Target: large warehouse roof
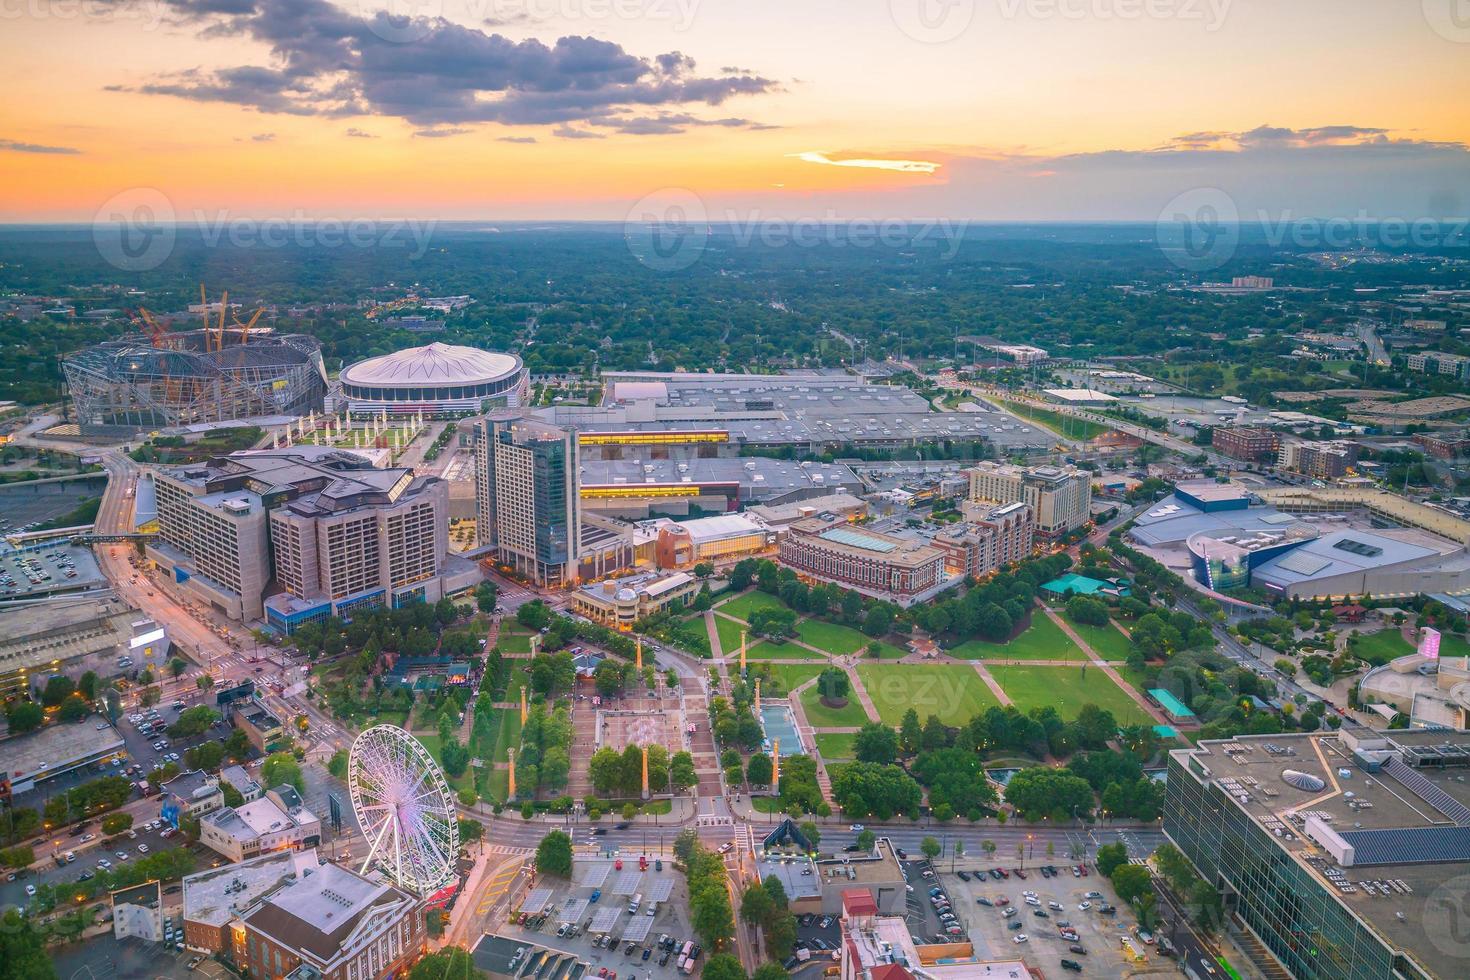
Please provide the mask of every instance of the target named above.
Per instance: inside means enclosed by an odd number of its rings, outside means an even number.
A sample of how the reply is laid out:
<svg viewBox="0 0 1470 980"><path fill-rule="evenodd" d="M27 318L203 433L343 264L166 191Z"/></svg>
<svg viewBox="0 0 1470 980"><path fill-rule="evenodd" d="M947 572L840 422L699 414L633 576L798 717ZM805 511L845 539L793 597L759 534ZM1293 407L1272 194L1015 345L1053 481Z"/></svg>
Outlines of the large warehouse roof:
<svg viewBox="0 0 1470 980"><path fill-rule="evenodd" d="M342 371L341 380L352 385L390 387L438 384L474 384L497 380L513 374L521 368L521 360L513 355L435 342L426 346L408 349L354 363Z"/></svg>

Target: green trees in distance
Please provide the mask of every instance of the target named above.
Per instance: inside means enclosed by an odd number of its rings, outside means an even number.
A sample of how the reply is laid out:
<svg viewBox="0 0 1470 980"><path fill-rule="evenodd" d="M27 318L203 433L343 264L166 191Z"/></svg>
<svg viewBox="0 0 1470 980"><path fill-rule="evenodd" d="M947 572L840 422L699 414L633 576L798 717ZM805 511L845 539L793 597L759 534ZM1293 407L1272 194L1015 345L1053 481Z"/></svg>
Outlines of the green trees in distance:
<svg viewBox="0 0 1470 980"><path fill-rule="evenodd" d="M345 749L338 749L332 756L327 764L328 771L332 776L340 781L345 781L347 777L349 761L349 752Z"/></svg>
<svg viewBox="0 0 1470 980"><path fill-rule="evenodd" d="M845 703L848 697L850 689L850 678L846 671L836 667L828 667L823 669L818 678L817 686L823 701L833 705L839 705Z"/></svg>
<svg viewBox="0 0 1470 980"><path fill-rule="evenodd" d="M203 704L183 710L179 715L175 723L169 726L168 733L173 738L193 737L206 731L220 719L219 713Z"/></svg>
<svg viewBox="0 0 1470 980"><path fill-rule="evenodd" d="M1117 868L1128 863L1127 847L1121 843L1112 843L1099 846L1097 850L1095 860L1096 867L1099 873L1106 877L1111 878L1113 871Z"/></svg>

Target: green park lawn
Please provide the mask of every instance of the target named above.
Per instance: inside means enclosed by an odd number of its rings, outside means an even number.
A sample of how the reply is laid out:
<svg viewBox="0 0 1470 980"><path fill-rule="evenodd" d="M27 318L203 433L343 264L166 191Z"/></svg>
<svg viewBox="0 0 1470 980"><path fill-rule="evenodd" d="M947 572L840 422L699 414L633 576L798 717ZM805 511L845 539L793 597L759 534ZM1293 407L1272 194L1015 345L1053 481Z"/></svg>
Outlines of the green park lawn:
<svg viewBox="0 0 1470 980"><path fill-rule="evenodd" d="M841 760L851 760L854 756L855 733L816 733L815 740L819 752L824 761Z"/></svg>
<svg viewBox="0 0 1470 980"><path fill-rule="evenodd" d="M757 590L750 590L721 604L716 608L735 618L748 621L751 614L758 609L765 608L785 609L785 605L779 598Z"/></svg>
<svg viewBox="0 0 1470 980"><path fill-rule="evenodd" d="M783 696L807 681L819 675L824 668L816 664L785 663L778 662L770 664L772 680L779 688L779 693ZM765 692L774 694L777 692Z"/></svg>
<svg viewBox="0 0 1470 980"><path fill-rule="evenodd" d="M1007 643L994 643L978 639L969 640L948 650L949 655L957 658L995 660L1086 660L1085 655L1079 646L1069 637L1041 609L1033 612L1031 626Z"/></svg>
<svg viewBox="0 0 1470 980"><path fill-rule="evenodd" d="M721 647L725 656L730 657L738 657L742 625L734 620L716 614L714 618Z"/></svg>
<svg viewBox="0 0 1470 980"><path fill-rule="evenodd" d="M530 653L530 633L516 624L509 626L503 622L495 644L503 653Z"/></svg>
<svg viewBox="0 0 1470 980"><path fill-rule="evenodd" d="M1470 643L1461 637L1449 634L1442 635L1440 652L1442 657L1455 657L1459 658L1470 657Z"/></svg>
<svg viewBox="0 0 1470 980"><path fill-rule="evenodd" d="M1154 720L1105 674L1097 668L1021 665L990 665L988 670L1022 712L1029 712L1033 707L1054 706L1065 720L1074 718L1085 704L1092 703L1111 712L1120 725L1153 724Z"/></svg>
<svg viewBox="0 0 1470 980"><path fill-rule="evenodd" d="M821 659L821 654L792 643L779 644L768 640L763 640L747 647L747 660L790 660ZM732 655L738 666L738 644Z"/></svg>
<svg viewBox="0 0 1470 980"><path fill-rule="evenodd" d="M1125 661L1131 652L1131 640L1111 623L1101 627L1076 622L1063 613L1069 625L1099 656L1108 661Z"/></svg>
<svg viewBox="0 0 1470 980"><path fill-rule="evenodd" d="M802 692L800 698L808 723L815 728L838 727L858 727L866 723L869 719L855 695L850 697L843 707L834 709L822 703L818 686L815 685Z"/></svg>
<svg viewBox="0 0 1470 980"><path fill-rule="evenodd" d="M864 663L856 667L863 684L885 724L897 726L908 709L914 708L922 722L931 713L950 726L963 724L976 714L999 704L994 695L975 671L967 665L949 664L898 664Z"/></svg>
<svg viewBox="0 0 1470 980"><path fill-rule="evenodd" d="M871 639L865 634L845 626L814 619L804 619L797 624L797 632L802 641L834 655L848 655L863 649Z"/></svg>
<svg viewBox="0 0 1470 980"><path fill-rule="evenodd" d="M1354 654L1360 658L1376 665L1381 665L1395 658L1413 653L1415 648L1408 641L1404 639L1397 628L1389 627L1376 633L1358 636L1356 642L1351 644ZM1444 645L1443 641L1441 647L1443 653Z"/></svg>

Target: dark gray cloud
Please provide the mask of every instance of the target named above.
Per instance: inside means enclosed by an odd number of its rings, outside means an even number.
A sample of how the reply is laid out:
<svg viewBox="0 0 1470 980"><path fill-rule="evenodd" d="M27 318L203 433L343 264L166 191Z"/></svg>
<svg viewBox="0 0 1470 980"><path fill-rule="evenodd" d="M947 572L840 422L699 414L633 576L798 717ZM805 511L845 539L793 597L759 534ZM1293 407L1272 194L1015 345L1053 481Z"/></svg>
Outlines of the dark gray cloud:
<svg viewBox="0 0 1470 980"><path fill-rule="evenodd" d="M751 71L727 71L717 76L698 75L694 60L678 51L642 58L609 41L571 34L548 44L534 38L518 41L439 18L394 17L382 12L362 16L322 0L167 0L182 20L195 24L204 35L246 37L270 47L270 67L244 65L180 72L137 86L136 91L200 101L239 104L270 113L328 116L376 115L400 118L425 130L489 123L509 125L599 124L602 119L640 110L720 105L733 97L774 92L778 84Z"/></svg>
<svg viewBox="0 0 1470 980"><path fill-rule="evenodd" d="M45 145L0 138L0 152L13 152L33 154L66 155L76 155L83 152L79 149L70 147Z"/></svg>
<svg viewBox="0 0 1470 980"><path fill-rule="evenodd" d="M552 135L564 139L606 139L605 134L593 131L576 129L565 124L557 127L552 131Z"/></svg>
<svg viewBox="0 0 1470 980"><path fill-rule="evenodd" d="M500 142L518 144L535 144L539 141L533 136L503 136L496 139Z"/></svg>
<svg viewBox="0 0 1470 980"><path fill-rule="evenodd" d="M472 131L470 129L459 127L450 127L448 128L432 128L416 130L412 135L416 137L427 138L447 138L466 134Z"/></svg>
<svg viewBox="0 0 1470 980"><path fill-rule="evenodd" d="M346 136L354 138L372 139L379 138L374 134L356 127L349 127L345 132Z"/></svg>

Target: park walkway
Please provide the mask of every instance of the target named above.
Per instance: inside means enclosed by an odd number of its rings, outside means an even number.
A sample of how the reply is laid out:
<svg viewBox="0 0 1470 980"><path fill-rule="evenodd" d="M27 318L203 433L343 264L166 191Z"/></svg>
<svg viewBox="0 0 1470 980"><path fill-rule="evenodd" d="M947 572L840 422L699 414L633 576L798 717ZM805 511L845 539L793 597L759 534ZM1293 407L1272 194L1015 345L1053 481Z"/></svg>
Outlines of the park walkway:
<svg viewBox="0 0 1470 980"><path fill-rule="evenodd" d="M989 672L983 660L974 660L969 662L973 668L997 699L1002 707L1011 706L1014 702L997 681Z"/></svg>
<svg viewBox="0 0 1470 980"><path fill-rule="evenodd" d="M1144 695L1122 677L1111 663L1103 659L1065 620L1050 607L1043 604L1042 608L1055 624L1087 654L1091 663L1111 679L1118 687L1132 698L1156 724L1168 724L1168 720L1160 709L1149 701Z"/></svg>
<svg viewBox="0 0 1470 980"><path fill-rule="evenodd" d="M807 689L816 684L819 679L814 677L792 689L787 695L797 726L798 733L809 732L812 738L811 757L817 762L817 779L823 798L831 800L832 790L830 775L827 771L826 761L816 746L815 739L818 729L810 723L806 716L804 707L799 696ZM830 731L830 729L821 729L821 731Z"/></svg>

